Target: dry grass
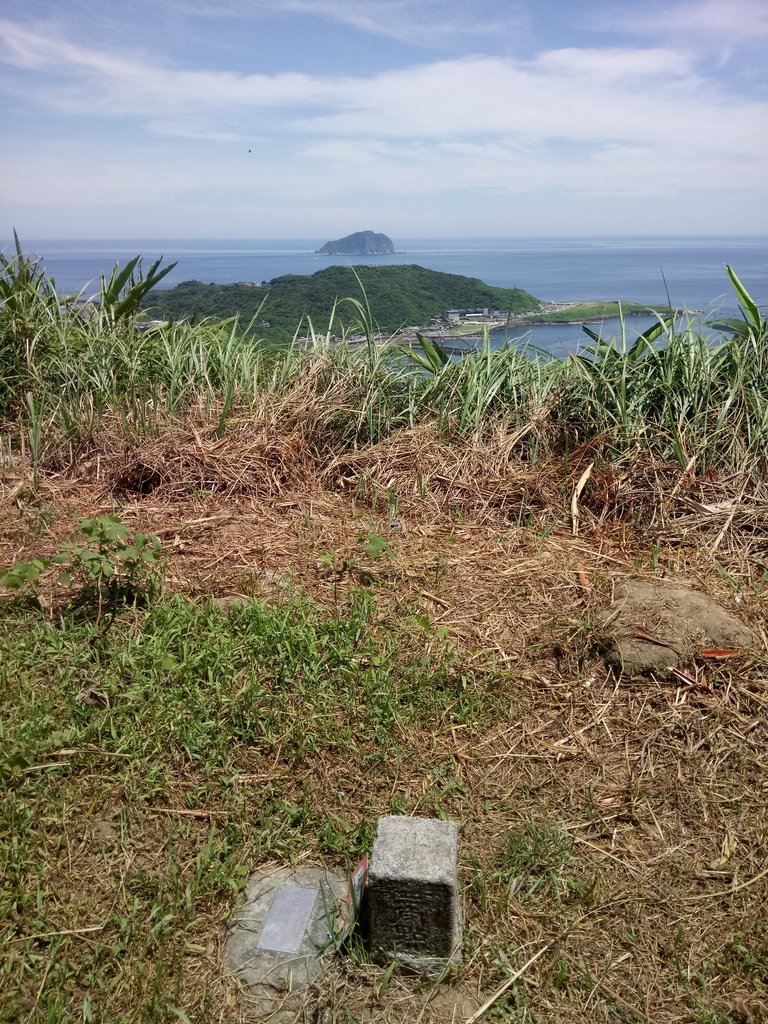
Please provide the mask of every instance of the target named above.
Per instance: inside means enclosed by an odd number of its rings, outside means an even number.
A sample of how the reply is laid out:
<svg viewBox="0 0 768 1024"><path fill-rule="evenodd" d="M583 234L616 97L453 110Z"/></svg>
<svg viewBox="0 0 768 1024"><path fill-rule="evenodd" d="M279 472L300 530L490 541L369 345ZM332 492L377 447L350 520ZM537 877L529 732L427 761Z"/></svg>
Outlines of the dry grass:
<svg viewBox="0 0 768 1024"><path fill-rule="evenodd" d="M48 848L57 863L61 930L73 931L69 956L76 963L77 945L95 942L109 903L140 871L161 878L171 849L184 874L213 829L246 829L253 805L270 792L306 805L308 818L320 821L343 798L345 819L372 823L380 813L448 814L461 822L461 882L467 917L464 963L456 980L439 988L347 958L308 995L297 1021L464 1021L533 953L550 946L482 1019L537 1022L622 1021L754 1024L768 1019L768 813L768 636L768 507L764 496L742 493L733 483L631 458L595 469L579 500L578 535L570 508L574 487L592 456L588 450L572 455L569 467L517 462L514 437L499 429L463 446L448 446L428 424L337 458L323 445L321 421L263 413L233 420L221 437L202 413L137 443L113 422L74 463L46 477L33 495L25 465L17 465L0 504L0 564L56 547L81 517L116 510L130 526L159 534L169 555L168 590L191 596L259 595L278 603L297 590L329 609L344 609L361 586L376 596L378 625L426 614L431 630L402 641L431 658L453 650L466 671L494 681L485 713L464 719L450 710L405 726L398 740L401 755L365 768L372 746L361 736L359 752L325 748L293 767L282 748L238 752L238 797L225 814L213 803L191 816L141 807L128 812L127 841L115 840L116 816L131 800L113 769L107 789L94 786L80 824L61 819L64 840ZM649 679L616 679L601 660L592 624L619 577L662 577L691 584L719 599L755 629L763 643L748 659L697 668L697 689ZM176 951L182 963L177 1001L193 1021L248 1019L248 999L219 974L220 941L231 899L215 891L196 906L195 947ZM190 768L167 782L162 807L184 810L204 786L204 771ZM103 773L105 759L95 751L69 755ZM365 551L370 536L384 537L390 549L375 557ZM43 987L35 977L26 1009L33 1020ZM319 860L312 829L302 857Z"/></svg>

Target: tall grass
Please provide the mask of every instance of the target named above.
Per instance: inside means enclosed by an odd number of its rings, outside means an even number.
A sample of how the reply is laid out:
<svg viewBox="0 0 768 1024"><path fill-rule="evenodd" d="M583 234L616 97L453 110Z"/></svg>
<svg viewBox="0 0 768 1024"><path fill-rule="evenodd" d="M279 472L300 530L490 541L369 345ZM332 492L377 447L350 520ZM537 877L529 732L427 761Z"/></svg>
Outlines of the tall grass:
<svg viewBox="0 0 768 1024"><path fill-rule="evenodd" d="M102 302L89 311L56 293L55 285L18 250L15 259L3 259L0 269L0 342L8 369L0 396L9 431L35 436L36 461L42 465L62 444L75 447L93 437L106 413L119 416L130 432L140 437L161 430L165 419L193 409L207 410L224 432L231 411L248 414L269 399L294 416L318 415L339 449L380 441L400 428L433 421L444 436L456 441L469 435L480 442L487 431L501 422L529 459L591 443L608 458L636 451L703 471L731 472L756 483L765 479L768 444L768 332L756 306L731 269L727 268L743 311L742 320L723 323L719 342L701 320L662 321L630 344L623 320L619 337L607 343L592 335L592 344L564 360L535 350L521 351L510 345L494 350L487 339L478 351L455 362L426 340L414 351L378 341L366 298L343 300L354 308L367 343L356 347L331 343L335 308L324 332L309 324L309 339L279 348L265 345L239 320L172 323L138 330L136 294L144 295L157 266L143 279L135 261L102 283Z"/></svg>
<svg viewBox="0 0 768 1024"><path fill-rule="evenodd" d="M648 448L661 457L677 461L681 467L695 464L699 470L730 468L765 477L765 443L768 438L768 338L764 323L760 329L717 343L704 333L701 322L687 317L682 324L664 324L655 336L642 335L628 346L623 323L620 343L597 343L570 360L574 378L574 403L581 422L605 433L615 451L635 447Z"/></svg>

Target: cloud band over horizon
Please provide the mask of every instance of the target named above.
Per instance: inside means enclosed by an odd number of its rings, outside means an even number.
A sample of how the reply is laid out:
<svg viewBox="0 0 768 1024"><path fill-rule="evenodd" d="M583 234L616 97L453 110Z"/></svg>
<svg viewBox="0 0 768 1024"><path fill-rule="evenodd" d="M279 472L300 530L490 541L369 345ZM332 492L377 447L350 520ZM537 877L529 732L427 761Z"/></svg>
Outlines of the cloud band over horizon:
<svg viewBox="0 0 768 1024"><path fill-rule="evenodd" d="M471 35L472 52L399 55L397 67L377 32L377 70L337 61L333 68L248 68L260 62L232 47L215 68L201 53L166 52L143 42L121 47L73 36L52 19L7 18L0 20L0 82L10 114L2 170L3 216L26 234L105 236L133 230L145 235L286 236L357 228L376 216L385 231L411 234L608 233L757 233L767 230L768 100L762 77L741 59L737 76L727 75L709 47L676 45L673 29L664 45L646 45L640 20L635 38L585 34L580 45L541 47L527 54L474 52L482 33ZM378 9L375 2L349 7L340 0L292 0L294 12L353 22L349 32L368 33L363 21ZM707 0L699 8L717 26L718 4ZM755 22L756 36L768 25L766 18Z"/></svg>

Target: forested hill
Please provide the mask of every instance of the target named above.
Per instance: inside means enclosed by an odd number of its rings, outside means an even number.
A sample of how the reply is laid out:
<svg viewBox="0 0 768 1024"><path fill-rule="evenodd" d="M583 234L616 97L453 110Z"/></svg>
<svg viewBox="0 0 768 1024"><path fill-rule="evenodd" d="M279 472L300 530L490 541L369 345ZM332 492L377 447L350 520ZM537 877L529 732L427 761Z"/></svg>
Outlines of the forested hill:
<svg viewBox="0 0 768 1024"><path fill-rule="evenodd" d="M423 325L449 308L493 308L504 312L523 313L535 309L540 301L521 289L508 289L488 285L478 279L433 271L413 264L382 267L360 267L333 266L311 275L284 275L264 284L204 284L198 281L185 282L171 289L154 291L146 298L145 307L156 318L229 317L238 314L245 323L258 315L256 323L260 333L276 338L293 336L302 323L301 334L306 330L306 318L310 317L316 330L327 330L334 302L350 297L368 302L375 325L390 332L404 326ZM339 335L345 326L354 326L360 317L351 304L342 302L337 309L333 330Z"/></svg>

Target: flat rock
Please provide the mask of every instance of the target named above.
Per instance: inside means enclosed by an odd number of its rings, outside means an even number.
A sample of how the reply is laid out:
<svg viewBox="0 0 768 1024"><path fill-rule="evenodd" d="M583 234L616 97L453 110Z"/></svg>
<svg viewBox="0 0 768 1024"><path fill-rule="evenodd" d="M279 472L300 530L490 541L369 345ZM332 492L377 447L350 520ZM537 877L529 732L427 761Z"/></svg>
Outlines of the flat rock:
<svg viewBox="0 0 768 1024"><path fill-rule="evenodd" d="M742 650L756 643L756 636L737 617L706 595L683 585L655 580L627 580L617 584L612 604L601 613L597 623L608 661L629 676L650 673L665 675L672 668L682 667L704 648L734 648ZM639 630L660 642L653 643L638 636Z"/></svg>
<svg viewBox="0 0 768 1024"><path fill-rule="evenodd" d="M346 901L347 883L340 877L322 868L286 868L253 873L247 884L245 903L231 919L224 951L224 966L250 993L252 1014L257 1019L268 1016L272 1024L294 1021L306 995L305 989L326 968L335 949L330 933L340 925L338 910L341 901Z"/></svg>

